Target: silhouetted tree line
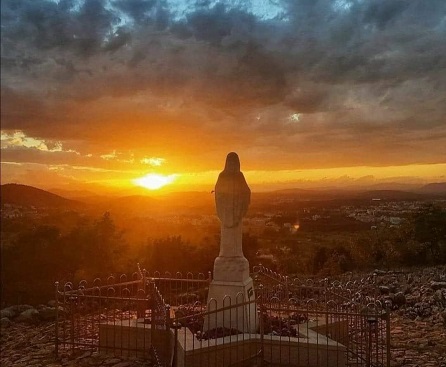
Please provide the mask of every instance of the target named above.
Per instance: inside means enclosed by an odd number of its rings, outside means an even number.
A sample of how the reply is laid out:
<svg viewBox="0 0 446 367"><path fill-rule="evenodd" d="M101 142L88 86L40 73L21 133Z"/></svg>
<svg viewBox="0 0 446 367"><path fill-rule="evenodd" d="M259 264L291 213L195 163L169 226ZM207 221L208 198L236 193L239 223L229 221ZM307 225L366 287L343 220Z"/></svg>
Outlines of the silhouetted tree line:
<svg viewBox="0 0 446 367"><path fill-rule="evenodd" d="M60 229L56 226L40 225L19 233L11 245L2 248L2 302L12 303L30 300L47 301L52 295L51 285L57 280L80 278L84 275L94 275L105 274L121 269L123 264L121 257L126 247L122 240L122 232L116 228L109 214L105 213L102 217L94 221L83 220L66 234L62 234Z"/></svg>
<svg viewBox="0 0 446 367"><path fill-rule="evenodd" d="M278 246L272 251L277 260L276 267L280 270L287 273L298 273L328 275L334 275L353 270L368 269L372 267L386 267L446 264L446 210L434 205L429 205L424 208L407 220L399 227L390 228L386 227L362 232L353 238L349 235L333 237L329 245L300 245L286 244L282 246Z"/></svg>
<svg viewBox="0 0 446 367"><path fill-rule="evenodd" d="M32 303L45 302L54 297L53 285L55 281L79 281L83 279L91 280L97 277L105 277L111 274L135 272L137 263L149 271L191 272L207 272L212 270L213 262L219 251L219 237L210 238L206 236L199 244L193 244L179 236L170 236L162 238L149 239L142 245L125 243L123 232L117 228L109 213L105 213L102 217L96 220L81 219L71 230L64 233L55 225L46 225L28 226L16 235L11 245L2 248L2 303L28 302ZM254 259L258 246L256 237L244 235L245 251L249 259Z"/></svg>
<svg viewBox="0 0 446 367"><path fill-rule="evenodd" d="M416 214L397 229L378 229L374 236L370 236L366 244L369 249L370 261L377 264L394 265L394 264L407 265L425 265L446 264L446 209L433 205L429 205Z"/></svg>
<svg viewBox="0 0 446 367"><path fill-rule="evenodd" d="M196 273L199 272L206 273L212 270L214 261L219 253L220 236L216 236L213 238L205 237L198 245L192 244L180 236L170 236L166 238L156 239L149 239L143 249L139 258L142 265L148 270L157 270L163 272L167 271L174 273L178 271L183 273L192 272ZM256 237L248 233L243 234L244 254L252 264L254 262L259 245Z"/></svg>

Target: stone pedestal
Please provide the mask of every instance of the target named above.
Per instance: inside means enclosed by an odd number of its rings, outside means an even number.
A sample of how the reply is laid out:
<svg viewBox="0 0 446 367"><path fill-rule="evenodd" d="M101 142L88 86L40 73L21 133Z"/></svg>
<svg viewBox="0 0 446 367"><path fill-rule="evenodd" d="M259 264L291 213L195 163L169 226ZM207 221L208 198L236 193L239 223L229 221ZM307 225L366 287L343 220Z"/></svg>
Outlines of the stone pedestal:
<svg viewBox="0 0 446 367"><path fill-rule="evenodd" d="M215 259L214 263L213 280L221 282L244 282L250 277L249 270L249 262L245 257L241 256L233 256L229 257L219 256Z"/></svg>
<svg viewBox="0 0 446 367"><path fill-rule="evenodd" d="M208 299L208 309L211 313L206 317L204 325L204 331L211 330L219 327L232 328L244 332L255 333L259 327L256 308L254 302L250 304L244 304L255 299L255 295L253 281L249 274L249 264L247 259L243 256L234 256L230 257L220 256L215 259L214 266L214 276L209 288ZM238 304L242 304L239 307L233 307Z"/></svg>
<svg viewBox="0 0 446 367"><path fill-rule="evenodd" d="M256 306L256 302L246 303L255 300L255 295L253 281L249 276L245 281L233 281L235 282L213 280L210 285L208 297L208 309L209 313L204 320L204 331L212 330L218 327L224 327L230 329L236 329L241 332L250 333L257 333L259 327Z"/></svg>

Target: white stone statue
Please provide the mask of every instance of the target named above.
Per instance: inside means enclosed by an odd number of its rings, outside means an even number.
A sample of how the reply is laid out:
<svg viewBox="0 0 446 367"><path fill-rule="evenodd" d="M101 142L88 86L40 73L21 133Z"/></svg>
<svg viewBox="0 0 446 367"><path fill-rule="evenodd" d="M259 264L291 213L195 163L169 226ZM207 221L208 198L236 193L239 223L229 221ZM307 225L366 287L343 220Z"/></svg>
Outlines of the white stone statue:
<svg viewBox="0 0 446 367"><path fill-rule="evenodd" d="M214 263L213 279L209 287L208 300L208 311L217 311L230 305L245 304L231 309L226 309L205 318L203 331L211 330L217 327L232 327L244 332L256 332L258 324L255 302L247 303L255 300L255 295L253 282L249 272L249 261L243 256L242 245L242 226L243 218L246 214L250 203L251 192L241 171L239 158L236 153L232 152L227 155L225 169L220 173L215 187L215 198L217 215L221 223L221 233L220 252Z"/></svg>
<svg viewBox="0 0 446 367"><path fill-rule="evenodd" d="M240 170L240 163L238 155L232 151L227 156L224 170L220 173L215 188L215 198L217 214L221 222L221 243L219 256L239 256L243 257L242 246L242 221L248 210L251 192L247 184L243 174Z"/></svg>

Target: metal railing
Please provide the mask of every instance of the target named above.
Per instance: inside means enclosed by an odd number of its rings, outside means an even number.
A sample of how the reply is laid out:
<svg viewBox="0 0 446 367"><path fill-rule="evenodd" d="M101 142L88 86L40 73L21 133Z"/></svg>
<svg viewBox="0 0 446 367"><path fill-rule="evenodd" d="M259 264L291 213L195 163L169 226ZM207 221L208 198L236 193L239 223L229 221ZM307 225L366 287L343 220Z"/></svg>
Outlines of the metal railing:
<svg viewBox="0 0 446 367"><path fill-rule="evenodd" d="M151 360L155 366L171 366L173 342L170 337L171 313L170 309L188 309L192 307L205 307L207 294L205 290L210 281L203 274L193 275L189 273L184 277L178 272L175 277L168 273L159 273L151 274L140 270L129 277L124 274L118 277L109 276L104 283L99 277L90 284L83 280L76 287L71 281L61 285L56 281L55 297L58 304L55 327L55 351L57 355L62 351L74 353L79 350L97 350L117 356L133 356Z"/></svg>
<svg viewBox="0 0 446 367"><path fill-rule="evenodd" d="M130 276L108 277L104 283L98 277L90 284L83 280L76 286L69 282L61 286L56 282L56 299L59 305L56 323L55 351L97 350L117 356L133 356L149 360L153 366L197 367L206 366L315 366L390 367L390 315L386 307L368 295L364 288L371 288L374 280L356 281L303 280L284 276L270 271L263 267L254 267L255 298L246 303L242 294L237 295L234 300L227 296L218 309L216 300L207 301L207 293L211 276L174 273L150 273L140 270Z"/></svg>
<svg viewBox="0 0 446 367"><path fill-rule="evenodd" d="M309 300L305 306L293 299L285 301L275 297L269 299L259 296L256 300L237 303L227 299L228 306L216 310L209 306L210 311L192 312L188 315L177 315L172 319L175 326L176 353L173 365L180 367L186 366L193 367L251 365L262 366L346 366L383 367L390 366L389 349L389 313L372 304L358 312L332 303L330 309L322 310L314 300ZM242 306L249 310L251 304L255 304L258 316L255 320L255 333L241 332L241 325L234 324L232 320L238 320L232 313L239 313ZM219 317L226 317L227 322L215 329L204 331L203 325L210 324Z"/></svg>

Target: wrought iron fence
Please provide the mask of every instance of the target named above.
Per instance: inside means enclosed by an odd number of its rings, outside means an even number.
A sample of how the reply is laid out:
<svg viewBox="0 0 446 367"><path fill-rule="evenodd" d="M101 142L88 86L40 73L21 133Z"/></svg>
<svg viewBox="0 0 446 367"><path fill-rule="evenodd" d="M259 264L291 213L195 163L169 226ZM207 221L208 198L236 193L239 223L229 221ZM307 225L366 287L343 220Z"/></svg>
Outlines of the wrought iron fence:
<svg viewBox="0 0 446 367"><path fill-rule="evenodd" d="M211 276L174 273L150 273L140 270L130 276L110 277L104 282L97 278L90 284L82 280L76 287L70 281L62 286L56 283L56 297L60 306L56 326L56 351L95 350L119 356L134 356L149 360L152 365L185 367L206 366L319 366L390 367L390 323L388 310L370 297L362 287L370 287L374 280L355 281L304 280L286 277L262 267L255 267L254 272L256 299L244 303L243 295L234 299L226 296L222 309L207 303L207 291ZM255 310L256 317L245 315L243 310ZM246 329L246 322L255 323ZM237 317L241 313L246 316Z"/></svg>
<svg viewBox="0 0 446 367"><path fill-rule="evenodd" d="M108 277L105 283L97 277L90 286L86 281L81 281L76 287L70 282L65 283L62 287L56 282L56 300L59 305L56 323L56 339L55 344L57 353L62 349L72 351L76 349L99 349L104 350L108 348L107 344L100 345L98 340L107 341L111 338L115 340L113 352L118 355L124 355L131 351L138 353L138 347L130 344L130 340L122 339L116 342L116 336L114 332L118 327L122 330L130 327L139 316L144 319L148 304L146 283L136 272L129 281L126 275L121 275L117 284L115 276ZM147 325L143 324L143 329Z"/></svg>
<svg viewBox="0 0 446 367"><path fill-rule="evenodd" d="M322 309L326 308L327 303L334 301L335 303L347 305L365 306L371 303L375 303L379 293L378 289L375 284L375 277L371 276L356 279L351 275L346 275L332 279L327 278L319 279L293 277L285 276L279 273L273 271L261 265L253 266L253 278L256 283L256 290L262 294L268 296L274 296L284 300L292 298L297 300L303 305L309 300L315 301Z"/></svg>
<svg viewBox="0 0 446 367"><path fill-rule="evenodd" d="M71 282L67 282L62 285L56 283L55 297L58 304L55 328L55 349L57 354L61 351L73 352L77 350L97 350L119 356L132 356L150 359L155 366L171 366L173 345L170 332L171 320L171 310L204 309L206 302L206 288L210 280L202 274L195 275L188 273L184 276L180 273L173 274L156 272L152 274L140 270L129 276L125 275L108 277L105 282L99 278L90 283L84 280L75 285Z"/></svg>
<svg viewBox="0 0 446 367"><path fill-rule="evenodd" d="M227 299L228 306L216 310L210 307L211 311L192 312L188 315L176 315L172 321L176 325L174 339L177 343L174 366L185 367L235 366L239 365L250 366L351 366L384 367L390 365L388 340L389 314L374 303L360 310L346 308L331 301L329 309L321 310L315 300L309 300L304 308L295 298L284 301L276 297L269 298L259 297L255 300L237 303ZM255 333L241 332L241 327L230 320L238 320L231 314L240 312L240 307L246 307L254 302L259 315L255 320ZM204 331L203 325L209 324L222 315L228 320L223 326L210 330Z"/></svg>
<svg viewBox="0 0 446 367"><path fill-rule="evenodd" d="M151 274L144 270L141 273L147 281L153 282L162 295L166 303L173 307L188 307L200 305L205 307L207 300L207 296L208 286L211 280L211 274L210 272L206 275L202 273L194 274L190 272L184 274L180 272L173 273L167 272L161 273L156 271Z"/></svg>

